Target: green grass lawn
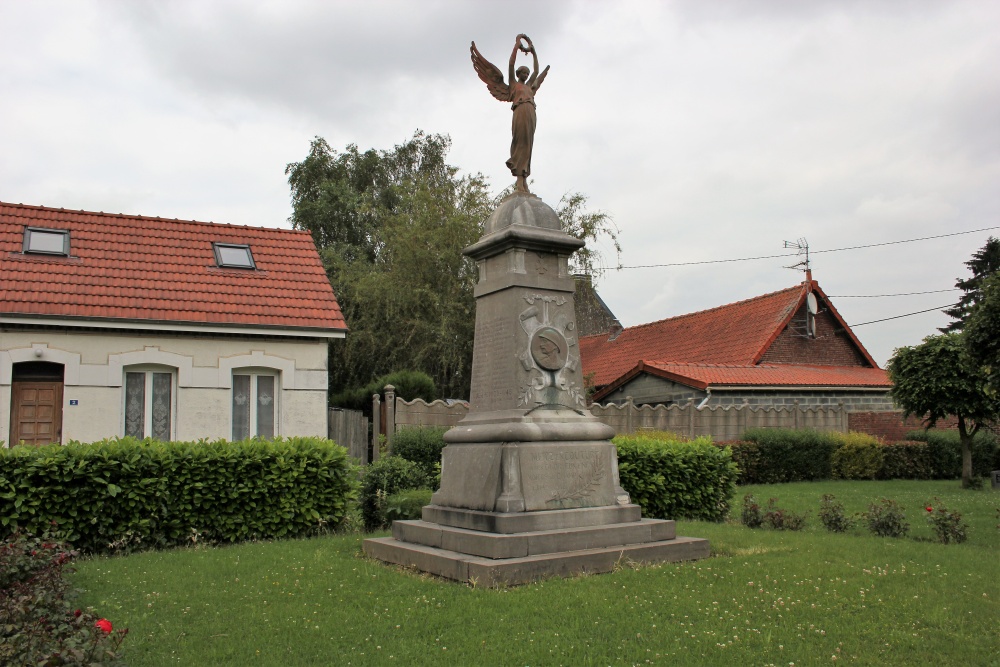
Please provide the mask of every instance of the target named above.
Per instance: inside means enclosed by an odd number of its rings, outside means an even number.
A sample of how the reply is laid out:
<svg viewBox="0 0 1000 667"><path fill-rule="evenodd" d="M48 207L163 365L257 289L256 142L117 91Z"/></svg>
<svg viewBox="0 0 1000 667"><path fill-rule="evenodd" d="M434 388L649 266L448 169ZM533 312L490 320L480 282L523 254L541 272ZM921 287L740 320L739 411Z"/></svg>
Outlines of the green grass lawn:
<svg viewBox="0 0 1000 667"><path fill-rule="evenodd" d="M360 557L361 536L339 536L218 548L192 548L79 562L75 583L86 590L83 602L130 631L123 648L128 665L574 665L823 665L847 663L871 665L1000 665L1000 530L996 529L1000 492L960 490L958 482L807 482L741 488L734 502L737 516L743 493L778 498L779 506L811 512L807 529L800 533L750 530L736 524L678 523L678 534L710 538L714 557L700 561L632 569L626 562L616 573L545 582L506 590L477 589L392 568ZM838 535L824 532L817 516L820 495L832 492L854 513L884 495L904 504L914 537L931 538L922 507L936 496L950 508L963 511L970 527L968 543L944 546L924 540L872 538L861 531Z"/></svg>

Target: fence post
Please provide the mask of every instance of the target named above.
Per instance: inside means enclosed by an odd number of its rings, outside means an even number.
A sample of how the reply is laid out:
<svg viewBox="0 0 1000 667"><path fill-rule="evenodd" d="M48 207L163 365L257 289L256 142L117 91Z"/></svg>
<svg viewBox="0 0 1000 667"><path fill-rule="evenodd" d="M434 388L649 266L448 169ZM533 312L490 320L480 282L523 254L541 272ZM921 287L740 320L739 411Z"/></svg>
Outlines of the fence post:
<svg viewBox="0 0 1000 667"><path fill-rule="evenodd" d="M695 399L691 398L688 403L689 415L688 437L689 441L694 439L696 406L695 408Z"/></svg>
<svg viewBox="0 0 1000 667"><path fill-rule="evenodd" d="M849 433L849 417L847 412L846 407L843 401L838 401L838 407L840 411L841 431L843 433Z"/></svg>
<svg viewBox="0 0 1000 667"><path fill-rule="evenodd" d="M379 447L381 415L381 399L378 393L372 394L372 448L371 463L379 459L380 455Z"/></svg>
<svg viewBox="0 0 1000 667"><path fill-rule="evenodd" d="M742 438L746 430L748 430L749 418L749 401L747 398L743 398L740 408L742 415L742 429L737 438Z"/></svg>
<svg viewBox="0 0 1000 667"><path fill-rule="evenodd" d="M391 444L395 431L395 409L396 405L395 394L395 387L391 385L384 386L385 394L386 411L385 430L385 434L387 443L388 451L391 455Z"/></svg>
<svg viewBox="0 0 1000 667"><path fill-rule="evenodd" d="M631 434L635 432L634 421L634 412L635 406L632 396L626 396L626 433Z"/></svg>
<svg viewBox="0 0 1000 667"><path fill-rule="evenodd" d="M794 402L794 413L793 420L794 428L797 429L799 428L800 417L799 412L799 401L797 398Z"/></svg>

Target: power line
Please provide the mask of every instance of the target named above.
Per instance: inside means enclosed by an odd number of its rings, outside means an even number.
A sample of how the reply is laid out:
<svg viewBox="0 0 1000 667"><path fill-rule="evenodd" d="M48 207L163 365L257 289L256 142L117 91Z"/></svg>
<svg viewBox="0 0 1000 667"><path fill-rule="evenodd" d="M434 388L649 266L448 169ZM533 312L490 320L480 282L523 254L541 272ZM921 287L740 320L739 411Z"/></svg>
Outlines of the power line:
<svg viewBox="0 0 1000 667"><path fill-rule="evenodd" d="M814 250L812 254L821 253L838 252L838 251L858 249L883 246L921 241L975 233L985 231L1000 229L999 225L990 227L973 230L930 236L904 240L854 246L824 250Z"/></svg>
<svg viewBox="0 0 1000 667"><path fill-rule="evenodd" d="M890 297L916 295L939 293L955 291L960 291L959 288L951 288L947 289L905 293L885 294L859 295L827 295L831 298L869 298Z"/></svg>
<svg viewBox="0 0 1000 667"><path fill-rule="evenodd" d="M851 328L855 328L860 326L907 317L918 314L925 313L952 307L958 304L948 304L944 306L922 310L900 315L856 324L850 325Z"/></svg>
<svg viewBox="0 0 1000 667"><path fill-rule="evenodd" d="M628 265L613 267L601 267L601 270L616 270L684 266L750 261L793 256L797 256L798 252L772 255L737 258L683 262L640 265ZM869 244L822 250L811 250L811 254L835 252L915 242L955 236L1000 229L1000 225L983 228L917 238Z"/></svg>

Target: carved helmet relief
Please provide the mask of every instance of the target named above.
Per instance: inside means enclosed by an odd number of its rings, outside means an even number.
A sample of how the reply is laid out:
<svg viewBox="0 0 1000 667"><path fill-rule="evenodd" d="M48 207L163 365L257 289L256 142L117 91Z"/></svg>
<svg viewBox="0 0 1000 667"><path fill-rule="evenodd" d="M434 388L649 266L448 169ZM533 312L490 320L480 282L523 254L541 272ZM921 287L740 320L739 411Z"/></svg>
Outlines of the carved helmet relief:
<svg viewBox="0 0 1000 667"><path fill-rule="evenodd" d="M563 296L525 294L523 298L528 306L519 316L519 322L526 335L524 344L519 359L527 376L519 391L519 405L533 409L545 405L569 407L586 405L586 401L580 387L573 380L573 375L579 367L579 354L574 333L575 327L572 310L564 307L571 303Z"/></svg>

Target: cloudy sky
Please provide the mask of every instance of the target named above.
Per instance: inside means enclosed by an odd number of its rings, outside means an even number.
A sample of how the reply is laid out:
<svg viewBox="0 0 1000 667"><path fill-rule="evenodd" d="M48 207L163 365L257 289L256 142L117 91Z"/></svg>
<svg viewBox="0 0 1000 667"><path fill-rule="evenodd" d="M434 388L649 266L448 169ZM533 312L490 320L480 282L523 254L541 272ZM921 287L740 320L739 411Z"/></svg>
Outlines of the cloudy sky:
<svg viewBox="0 0 1000 667"><path fill-rule="evenodd" d="M103 0L41 1L0 0L0 201L286 228L290 205L284 166L305 156L312 136L323 136L333 147L390 148L420 130L452 136L451 162L466 172L483 172L497 192L514 180L503 166L509 144L510 107L492 99L471 68L469 42L503 69L517 32L528 32L551 71L537 98L539 122L532 166L535 192L553 206L569 190L588 194L591 207L611 213L620 231L622 265L628 267L786 254L782 242L807 239L815 276L850 325L953 304L956 292L873 298L846 297L946 290L968 272L962 263L1000 228L1000 2L719 0L605 2L301 1L260 2ZM601 295L627 327L786 288L802 280L793 256L761 260L610 271L598 283ZM917 343L949 319L937 311L857 327L855 332L880 364L899 346ZM992 230L864 249L824 251L984 229Z"/></svg>

